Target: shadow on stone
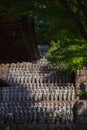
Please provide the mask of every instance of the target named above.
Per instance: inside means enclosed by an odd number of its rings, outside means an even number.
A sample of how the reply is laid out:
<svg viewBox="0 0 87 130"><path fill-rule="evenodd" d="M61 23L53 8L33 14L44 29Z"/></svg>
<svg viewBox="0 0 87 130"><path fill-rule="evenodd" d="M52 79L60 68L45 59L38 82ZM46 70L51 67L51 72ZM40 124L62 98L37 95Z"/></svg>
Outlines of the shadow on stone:
<svg viewBox="0 0 87 130"><path fill-rule="evenodd" d="M82 82L80 85L80 90L86 90L86 87L84 83Z"/></svg>
<svg viewBox="0 0 87 130"><path fill-rule="evenodd" d="M6 80L4 80L0 79L0 87L7 86L8 86L8 82L7 84Z"/></svg>

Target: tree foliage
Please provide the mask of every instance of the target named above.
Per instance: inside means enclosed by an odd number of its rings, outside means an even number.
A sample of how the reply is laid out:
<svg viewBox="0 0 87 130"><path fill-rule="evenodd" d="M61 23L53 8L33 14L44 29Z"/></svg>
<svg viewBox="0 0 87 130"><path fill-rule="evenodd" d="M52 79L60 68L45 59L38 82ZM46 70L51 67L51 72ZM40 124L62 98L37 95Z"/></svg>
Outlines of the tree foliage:
<svg viewBox="0 0 87 130"><path fill-rule="evenodd" d="M59 66L64 69L67 70L65 69L69 69L71 71L77 71L75 70L80 69L87 64L87 43L83 40L76 39L72 40L69 40L67 39L63 41L57 40L59 41L55 43L54 41L51 42L52 46L48 53L47 54L48 60L50 60L54 65L54 66L58 67Z"/></svg>
<svg viewBox="0 0 87 130"><path fill-rule="evenodd" d="M77 71L75 70L80 69L87 64L87 33L86 35L87 27L87 19L86 15L87 11L86 7L87 3L86 1L82 1L74 0L75 1L67 0L60 0L60 3L57 2L55 6L56 7L54 10L55 14L53 16L52 12L48 11L46 11L51 13L45 13L47 14L46 17L49 17L48 20L50 18L50 22L48 22L49 24L47 29L46 27L46 31L44 36L49 37L51 42L51 48L48 53L47 56L48 60L49 60L56 66L61 65L64 69L68 69L72 71ZM52 9L53 12L52 6L53 8L54 4L49 7ZM83 7L84 5L84 9Z"/></svg>
<svg viewBox="0 0 87 130"><path fill-rule="evenodd" d="M29 16L29 18L34 19L38 42L42 41L44 38L47 42L48 40L51 44L51 48L48 53L47 56L48 60L49 60L56 66L60 65L66 69L66 68L76 71L76 70L81 68L86 65L87 57L87 0L45 0L47 1L41 0L33 0L35 1L29 0L25 0L27 1L21 0L10 0L8 3L8 0L4 1L6 2L0 2L0 10L5 9L7 9L10 15L15 16L25 15Z"/></svg>

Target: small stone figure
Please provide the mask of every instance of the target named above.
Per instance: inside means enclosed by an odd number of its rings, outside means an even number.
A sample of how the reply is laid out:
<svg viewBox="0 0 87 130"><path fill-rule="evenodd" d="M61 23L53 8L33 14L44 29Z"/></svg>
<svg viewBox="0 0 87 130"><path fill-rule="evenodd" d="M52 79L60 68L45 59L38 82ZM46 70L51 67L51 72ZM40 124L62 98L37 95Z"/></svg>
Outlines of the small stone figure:
<svg viewBox="0 0 87 130"><path fill-rule="evenodd" d="M41 110L42 105L41 101L40 103L39 101L38 106Z"/></svg>
<svg viewBox="0 0 87 130"><path fill-rule="evenodd" d="M56 100L57 102L58 98L58 91L56 90L53 92L55 93L54 96L54 100Z"/></svg>
<svg viewBox="0 0 87 130"><path fill-rule="evenodd" d="M47 94L46 92L46 98L48 102L49 100L49 94L50 96L49 91Z"/></svg>
<svg viewBox="0 0 87 130"><path fill-rule="evenodd" d="M61 117L61 122L63 125L66 121L66 105L64 103L61 110L62 119Z"/></svg>
<svg viewBox="0 0 87 130"><path fill-rule="evenodd" d="M55 100L54 99L54 92L52 90L51 95L51 101Z"/></svg>
<svg viewBox="0 0 87 130"><path fill-rule="evenodd" d="M25 77L25 83L29 82L28 81L27 77Z"/></svg>
<svg viewBox="0 0 87 130"><path fill-rule="evenodd" d="M63 100L66 101L67 99L67 88L65 86L63 94Z"/></svg>
<svg viewBox="0 0 87 130"><path fill-rule="evenodd" d="M45 94L43 90L42 99L43 100L45 100Z"/></svg>
<svg viewBox="0 0 87 130"><path fill-rule="evenodd" d="M60 124L60 118L58 114L55 119L55 123L58 124Z"/></svg>
<svg viewBox="0 0 87 130"><path fill-rule="evenodd" d="M46 121L46 114L47 113L43 112L43 121L41 122L45 123Z"/></svg>
<svg viewBox="0 0 87 130"><path fill-rule="evenodd" d="M34 100L37 101L38 99L38 93L36 92L34 96Z"/></svg>
<svg viewBox="0 0 87 130"><path fill-rule="evenodd" d="M20 81L22 85L24 82L24 77L21 77Z"/></svg>
<svg viewBox="0 0 87 130"><path fill-rule="evenodd" d="M50 123L50 113L48 112L46 112L46 124Z"/></svg>
<svg viewBox="0 0 87 130"><path fill-rule="evenodd" d="M72 91L71 100L75 100L75 90L73 89Z"/></svg>
<svg viewBox="0 0 87 130"><path fill-rule="evenodd" d="M37 117L35 113L33 116L33 124L36 124L36 121Z"/></svg>
<svg viewBox="0 0 87 130"><path fill-rule="evenodd" d="M59 92L59 101L62 101L62 96L63 92L62 94L62 89L60 89Z"/></svg>
<svg viewBox="0 0 87 130"><path fill-rule="evenodd" d="M68 100L71 100L72 90L71 86L68 86L68 93L69 97L68 95Z"/></svg>
<svg viewBox="0 0 87 130"><path fill-rule="evenodd" d="M73 123L74 117L73 111L71 111L70 116L70 123Z"/></svg>
<svg viewBox="0 0 87 130"><path fill-rule="evenodd" d="M70 118L70 106L69 102L66 106L66 121L69 122Z"/></svg>

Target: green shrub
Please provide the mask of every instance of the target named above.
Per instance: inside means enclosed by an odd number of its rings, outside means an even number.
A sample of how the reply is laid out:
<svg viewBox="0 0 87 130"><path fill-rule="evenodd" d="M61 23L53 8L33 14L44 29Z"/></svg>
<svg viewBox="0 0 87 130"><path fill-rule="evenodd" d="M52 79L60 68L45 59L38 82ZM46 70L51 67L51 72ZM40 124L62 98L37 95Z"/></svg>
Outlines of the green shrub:
<svg viewBox="0 0 87 130"><path fill-rule="evenodd" d="M87 91L85 90L79 90L78 94L80 97L83 96L87 96Z"/></svg>

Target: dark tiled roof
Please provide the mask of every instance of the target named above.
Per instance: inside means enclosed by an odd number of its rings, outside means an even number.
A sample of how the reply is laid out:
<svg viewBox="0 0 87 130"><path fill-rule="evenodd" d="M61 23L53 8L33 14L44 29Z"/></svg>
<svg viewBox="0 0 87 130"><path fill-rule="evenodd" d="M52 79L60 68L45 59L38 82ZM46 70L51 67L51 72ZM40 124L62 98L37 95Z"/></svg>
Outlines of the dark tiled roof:
<svg viewBox="0 0 87 130"><path fill-rule="evenodd" d="M34 29L32 22L29 22L27 18L28 17L21 17L14 19L13 19L9 17L7 17L7 13L6 12L2 12L1 14L0 12L0 62L8 62L25 61L32 61L39 58L38 50L36 45L35 43L36 41L34 39L35 36ZM28 37L28 41L27 39ZM29 39L30 37L30 41Z"/></svg>

